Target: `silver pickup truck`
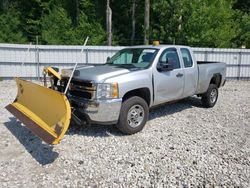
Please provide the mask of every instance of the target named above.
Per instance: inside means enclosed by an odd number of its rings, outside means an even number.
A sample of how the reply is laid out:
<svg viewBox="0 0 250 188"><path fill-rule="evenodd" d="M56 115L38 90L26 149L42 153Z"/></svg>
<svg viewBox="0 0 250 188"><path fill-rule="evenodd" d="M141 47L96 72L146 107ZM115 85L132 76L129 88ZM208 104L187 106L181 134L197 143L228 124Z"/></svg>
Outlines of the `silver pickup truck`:
<svg viewBox="0 0 250 188"><path fill-rule="evenodd" d="M218 88L225 84L226 64L218 62L204 62L196 61L191 48L186 46L166 45L161 45L153 46L136 46L123 49L118 52L112 57L107 59L106 64L96 65L86 65L78 67L75 71L69 87L69 91L67 96L73 109L73 116L74 121L80 124L84 123L93 124L116 124L119 130L126 134L133 134L142 130L148 119L149 109L154 106L196 95L201 98L201 101L204 107L209 108L214 106L218 98ZM67 81L71 70L62 70L62 77Z"/></svg>

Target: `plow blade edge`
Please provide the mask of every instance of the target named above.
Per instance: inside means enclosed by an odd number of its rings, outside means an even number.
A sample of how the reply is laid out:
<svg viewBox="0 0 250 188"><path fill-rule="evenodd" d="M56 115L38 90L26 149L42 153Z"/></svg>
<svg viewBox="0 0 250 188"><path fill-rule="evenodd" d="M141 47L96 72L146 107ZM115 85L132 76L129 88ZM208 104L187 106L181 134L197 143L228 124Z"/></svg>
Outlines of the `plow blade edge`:
<svg viewBox="0 0 250 188"><path fill-rule="evenodd" d="M58 144L64 135L67 130L69 126L71 115L71 108L69 102L67 98L64 94L28 81L17 78L16 81L18 89L18 93L16 98L14 102L5 107L6 109L27 126L33 133L39 137L44 141L50 144Z"/></svg>

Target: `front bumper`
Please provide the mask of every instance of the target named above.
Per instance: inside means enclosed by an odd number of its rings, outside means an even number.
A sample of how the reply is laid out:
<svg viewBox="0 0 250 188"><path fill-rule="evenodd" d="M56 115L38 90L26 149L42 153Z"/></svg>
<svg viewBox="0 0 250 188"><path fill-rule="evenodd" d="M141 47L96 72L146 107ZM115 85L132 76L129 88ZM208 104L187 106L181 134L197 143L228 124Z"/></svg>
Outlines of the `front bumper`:
<svg viewBox="0 0 250 188"><path fill-rule="evenodd" d="M115 124L117 123L119 118L122 101L122 99L118 99L98 100L86 100L70 97L69 100L71 104L75 111L77 111L78 116L83 116L79 118L85 118L87 122L91 124L95 123L100 124Z"/></svg>

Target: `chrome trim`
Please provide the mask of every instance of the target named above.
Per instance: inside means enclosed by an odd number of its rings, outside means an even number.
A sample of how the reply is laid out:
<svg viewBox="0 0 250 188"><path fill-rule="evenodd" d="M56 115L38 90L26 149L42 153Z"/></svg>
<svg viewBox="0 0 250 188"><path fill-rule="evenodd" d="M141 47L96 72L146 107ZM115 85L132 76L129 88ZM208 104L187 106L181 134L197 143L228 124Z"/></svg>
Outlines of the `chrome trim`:
<svg viewBox="0 0 250 188"><path fill-rule="evenodd" d="M85 100L77 99L73 97L71 97L69 99L71 103L72 101L80 106L76 107L83 113L87 114L92 122L117 122L120 114L121 105L122 103L122 99L118 99L98 100Z"/></svg>

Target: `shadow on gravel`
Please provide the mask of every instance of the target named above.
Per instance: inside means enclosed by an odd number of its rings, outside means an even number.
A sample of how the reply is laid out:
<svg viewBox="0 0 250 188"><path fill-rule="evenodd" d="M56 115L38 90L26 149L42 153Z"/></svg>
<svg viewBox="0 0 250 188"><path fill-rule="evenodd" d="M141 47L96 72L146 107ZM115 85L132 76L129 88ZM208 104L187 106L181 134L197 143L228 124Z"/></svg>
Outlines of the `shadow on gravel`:
<svg viewBox="0 0 250 188"><path fill-rule="evenodd" d="M95 137L101 137L118 136L126 136L120 132L115 126L116 125L99 125L95 124L91 125L88 127L81 127L78 125L74 124L70 124L69 130L68 130L66 134L69 135L75 135L75 134L84 136Z"/></svg>
<svg viewBox="0 0 250 188"><path fill-rule="evenodd" d="M200 98L193 97L190 97L186 98L176 102L164 104L154 108L150 110L149 119L150 120L152 120L159 117L166 116L179 112L184 111L182 110L193 108L193 107L198 108L203 108Z"/></svg>
<svg viewBox="0 0 250 188"><path fill-rule="evenodd" d="M159 117L166 116L191 108L195 107L196 108L203 108L201 104L201 102L199 98L194 97L190 97L185 99L184 99L174 103L161 105L150 110L149 120L152 120ZM84 136L97 137L121 136L126 136L118 130L115 126L116 125L91 125L86 128L78 126L80 125L71 124L66 134L71 135L75 135L75 134Z"/></svg>
<svg viewBox="0 0 250 188"><path fill-rule="evenodd" d="M20 124L22 123L16 120L16 119L11 117L9 122L5 122L4 124L6 127L19 141L31 155L36 161L42 165L46 165L54 162L56 158L57 158L59 154L57 152L53 151L53 146L47 144L41 143L43 142L30 131L25 127Z"/></svg>

